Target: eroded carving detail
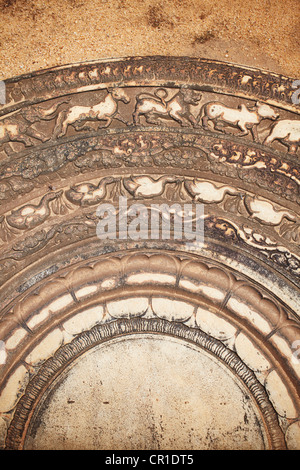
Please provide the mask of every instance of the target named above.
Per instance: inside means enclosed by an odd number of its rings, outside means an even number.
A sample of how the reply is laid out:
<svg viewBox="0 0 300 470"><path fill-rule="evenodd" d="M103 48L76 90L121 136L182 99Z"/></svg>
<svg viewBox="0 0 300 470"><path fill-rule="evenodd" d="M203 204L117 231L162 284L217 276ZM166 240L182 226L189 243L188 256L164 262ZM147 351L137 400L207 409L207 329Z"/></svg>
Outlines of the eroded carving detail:
<svg viewBox="0 0 300 470"><path fill-rule="evenodd" d="M100 180L98 184L84 183L79 184L71 188L66 191L66 198L74 204L83 206L87 205L94 205L98 203L102 200L106 198L107 192L107 186L119 180L115 177L107 177Z"/></svg>
<svg viewBox="0 0 300 470"><path fill-rule="evenodd" d="M244 136L248 135L250 130L255 141L259 141L258 137L257 126L262 120L267 119L275 120L279 118L279 114L273 110L270 106L259 102L251 109L247 108L243 103L236 109L230 108L219 102L212 102L205 105L201 110L202 122L204 129L209 129L209 123L211 120L214 124L214 129L225 133L225 125L239 128L241 132L238 136Z"/></svg>
<svg viewBox="0 0 300 470"><path fill-rule="evenodd" d="M128 124L118 111L118 101L122 101L125 103L129 103L130 99L126 93L122 88L114 88L111 90L109 89L107 95L104 100L97 104L89 107L83 106L73 106L65 112L59 114L54 132L54 137L63 137L66 133L69 125L73 125L78 131L89 127L85 124L89 121L104 121L104 127L108 127L111 123L113 119L117 119L126 124Z"/></svg>
<svg viewBox="0 0 300 470"><path fill-rule="evenodd" d="M281 120L273 126L269 136L265 139L264 144L268 145L276 140L280 141L283 145L287 146L290 153L295 154L297 150L300 145L300 121L286 120Z"/></svg>
<svg viewBox="0 0 300 470"><path fill-rule="evenodd" d="M250 105L241 101L235 108L221 101L208 101L205 94L194 89L182 87L170 98L168 88L154 88L153 92L147 91L138 92L138 86L134 90L120 87L108 87L106 96L98 103L92 106L72 105L58 113L58 107L62 104L72 101L72 97L54 103L48 111L40 107L22 109L14 112L11 118L4 118L2 128L2 144L12 141L22 142L26 148L35 144L30 137L40 141L45 142L66 136L69 126L73 126L76 131L96 132L111 126L113 120L117 120L128 126L139 126L141 122L141 116L144 116L146 125L169 125L175 123L183 127L195 127L195 132L215 130L229 134L228 126L239 130L239 134L235 133L235 137L245 137L251 132L254 141L259 142L263 139L263 144L272 147L273 142L277 141L283 144L281 150L288 146L288 153L296 154L299 146L299 120L287 119L280 119L281 110L259 101ZM39 130L30 125L43 120L54 120L58 114L54 127L50 126L49 130ZM279 120L274 127L270 125L258 132L259 124L265 120ZM118 103L123 101L128 107L126 116L119 112ZM98 123L97 127L91 127L90 122ZM206 101L199 110L200 101ZM267 135L262 139L260 132ZM212 130L209 123L214 123ZM192 113L191 107L196 108Z"/></svg>
<svg viewBox="0 0 300 470"><path fill-rule="evenodd" d="M95 211L66 221L64 216L76 211L78 206L85 207L94 206L104 201L117 203L119 196L131 196L136 199L148 200L162 196L166 201L193 202L219 206L224 211L224 215L214 216L210 214L212 209L206 208L204 226L206 234L222 236L226 240L233 240L238 244L242 242L256 250L258 254L272 260L279 269L285 268L291 274L297 276L299 272L298 244L300 235L300 221L297 214L267 200L232 186L218 184L199 178L180 177L175 175L150 176L146 175L125 177L105 177L94 183L84 182L67 189L49 193L42 197L38 204L29 204L15 210L6 216L2 216L0 237L4 243L17 238L19 233L16 229L23 231L37 227L50 218L53 218L53 227L33 233L20 241L15 241L10 249L3 250L0 264L4 267L7 259L22 260L46 247L52 239L57 245L66 240L78 239L79 235L91 237L96 235L97 216ZM273 230L273 236L265 235L263 231L264 225ZM248 221L258 222L262 227L249 226ZM282 237L288 244L284 245L278 237ZM235 221L229 218L230 214L235 214ZM63 216L60 220L57 215ZM288 245L293 244L293 248Z"/></svg>
<svg viewBox="0 0 300 470"><path fill-rule="evenodd" d="M48 218L50 214L50 210L49 203L54 200L61 196L62 191L55 193L49 193L44 196L38 205L34 205L30 204L24 206L19 209L12 212L6 219L8 224L13 227L22 230L30 229L35 227L41 224Z"/></svg>
<svg viewBox="0 0 300 470"><path fill-rule="evenodd" d="M18 119L18 114L13 114L12 117L5 118L0 124L0 150L2 145L7 154L13 153L9 145L9 142L19 142L24 143L25 147L30 147L34 145L35 140L45 142L49 140L51 136L46 136L46 135L32 126L42 120L49 121L53 119L57 116L58 110L61 104L69 102L70 99L66 100L62 100L48 109L44 109L43 107L26 108L20 111L21 119Z"/></svg>

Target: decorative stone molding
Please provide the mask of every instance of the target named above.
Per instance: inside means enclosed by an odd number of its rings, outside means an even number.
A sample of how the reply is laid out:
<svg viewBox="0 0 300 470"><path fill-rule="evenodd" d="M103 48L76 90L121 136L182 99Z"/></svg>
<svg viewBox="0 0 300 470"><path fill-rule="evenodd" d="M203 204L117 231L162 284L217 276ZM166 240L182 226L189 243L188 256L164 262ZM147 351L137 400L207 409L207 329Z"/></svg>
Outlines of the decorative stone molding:
<svg viewBox="0 0 300 470"><path fill-rule="evenodd" d="M4 388L0 398L0 411L7 413L16 406L16 400L11 393L11 384L20 383L19 394L26 383L31 380L44 362L52 356L56 349L69 342L74 336L97 325L109 324L119 318L160 318L170 323L179 322L190 328L204 331L238 354L246 366L253 370L259 382L265 386L281 421L284 430L300 416L297 403L300 366L291 362L293 354L292 343L300 329L298 323L270 294L260 292L245 279L237 280L233 274L217 267L187 257L182 259L169 254L155 254L143 255L136 253L123 258L106 256L104 260L93 265L79 267L65 277L57 277L36 292L23 298L2 324L3 340L6 346L7 359L2 371ZM277 395L277 386L284 390L284 399ZM272 379L276 369L276 386L272 385ZM21 362L23 372L17 367Z"/></svg>

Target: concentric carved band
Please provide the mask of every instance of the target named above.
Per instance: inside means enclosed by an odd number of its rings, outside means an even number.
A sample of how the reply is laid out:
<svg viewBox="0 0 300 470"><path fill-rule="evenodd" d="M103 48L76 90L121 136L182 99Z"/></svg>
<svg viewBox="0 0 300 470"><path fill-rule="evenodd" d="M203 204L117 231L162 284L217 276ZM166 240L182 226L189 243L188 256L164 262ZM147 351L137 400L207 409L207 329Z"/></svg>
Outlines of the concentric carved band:
<svg viewBox="0 0 300 470"><path fill-rule="evenodd" d="M266 357L258 367L265 371L261 378L263 383L276 361L277 372L285 383L286 402L290 403L290 410L286 414L297 419L299 412L296 397L298 393L297 366L291 363L293 339L299 331L299 325L295 318L272 294L260 290L248 280L224 268L187 255L181 257L168 253L134 253L124 256L106 256L100 261L89 264L85 263L62 275L52 277L51 281L32 292L22 296L12 310L2 319L1 338L7 346L7 362L2 368L3 379L2 386L13 376L18 363L26 364L30 371L49 356L47 342L53 332L55 340L54 347L59 347L65 340L60 328L64 330L66 322L78 316L78 330L72 327L72 335L82 331L80 325L90 321L95 324L113 321L118 315L134 317L142 315L149 307L154 317L159 315L171 321L189 322L203 329L202 316L206 318L205 325L211 325L220 339L232 341L238 331L248 337L254 352L253 367L257 367L256 354ZM11 410L15 401L8 397L8 401L4 401L3 410ZM164 313L157 306L157 298L164 298ZM281 404L277 408L280 415L286 415L285 406ZM187 304L189 313L185 314L182 306ZM226 325L227 334L221 334ZM114 304L121 309L119 315ZM246 363L251 363L250 357L246 358ZM89 312L94 312L88 321ZM29 374L23 366L25 375ZM137 297L136 303L131 297ZM217 327L213 326L217 319ZM95 309L100 304L104 306ZM208 317L207 310L211 312Z"/></svg>

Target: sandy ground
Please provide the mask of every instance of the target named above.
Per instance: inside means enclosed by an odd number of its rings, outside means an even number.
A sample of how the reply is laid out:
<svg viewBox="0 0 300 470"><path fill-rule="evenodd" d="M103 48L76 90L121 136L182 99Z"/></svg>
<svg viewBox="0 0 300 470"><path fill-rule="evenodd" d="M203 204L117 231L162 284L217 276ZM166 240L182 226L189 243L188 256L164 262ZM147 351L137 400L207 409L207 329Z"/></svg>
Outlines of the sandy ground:
<svg viewBox="0 0 300 470"><path fill-rule="evenodd" d="M285 74L294 78L300 78L300 0L145 0L0 0L0 80L36 70L76 62L103 58L148 55L174 55L204 57L222 60L260 68Z"/></svg>

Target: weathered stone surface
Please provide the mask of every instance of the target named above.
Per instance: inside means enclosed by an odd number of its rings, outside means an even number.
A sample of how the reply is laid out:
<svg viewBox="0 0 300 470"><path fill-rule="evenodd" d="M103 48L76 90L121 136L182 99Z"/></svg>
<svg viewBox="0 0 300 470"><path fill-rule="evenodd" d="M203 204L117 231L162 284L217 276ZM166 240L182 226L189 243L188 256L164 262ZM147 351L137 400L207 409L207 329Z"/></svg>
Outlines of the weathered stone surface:
<svg viewBox="0 0 300 470"><path fill-rule="evenodd" d="M133 450L152 449L234 449L238 447L245 449L264 449L268 447L267 436L255 402L227 368L202 351L180 340L155 335L137 336L108 342L86 354L51 387L33 419L25 441L25 449L121 449ZM77 419L80 415L82 421L79 428Z"/></svg>
<svg viewBox="0 0 300 470"><path fill-rule="evenodd" d="M80 64L35 73L6 81L6 102L0 106L0 283L0 431L1 447L9 449L71 448L144 449L156 448L299 449L299 355L300 325L299 321L300 229L299 198L300 107L291 100L294 91L292 78L211 60L182 57L140 57ZM203 229L204 237L198 240L191 224L184 232L177 221L185 206ZM101 207L115 216L104 237L100 235ZM160 221L150 212L153 207L158 211L166 206L172 210ZM169 225L169 236L162 235L163 223ZM87 435L87 426L92 420L94 429ZM117 423L131 423L125 429Z"/></svg>

